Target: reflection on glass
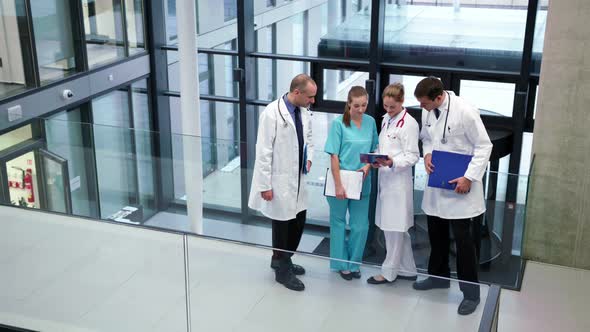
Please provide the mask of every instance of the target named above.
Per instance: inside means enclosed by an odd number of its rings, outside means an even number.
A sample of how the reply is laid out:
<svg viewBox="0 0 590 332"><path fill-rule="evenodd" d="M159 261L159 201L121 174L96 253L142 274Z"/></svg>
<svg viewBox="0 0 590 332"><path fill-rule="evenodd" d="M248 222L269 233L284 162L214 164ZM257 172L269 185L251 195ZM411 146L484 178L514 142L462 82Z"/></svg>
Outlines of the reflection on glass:
<svg viewBox="0 0 590 332"><path fill-rule="evenodd" d="M24 11L19 10L17 14L17 8L24 8L24 0L9 1L1 0L0 3L0 99L17 93L25 89L26 85L25 72L26 63L23 59L23 51L19 34L19 26L18 21L26 19Z"/></svg>
<svg viewBox="0 0 590 332"><path fill-rule="evenodd" d="M92 100L92 114L94 122L93 130L95 147L97 174L99 186L99 195L101 218L112 218L124 207L133 205L136 201L135 195L137 186L136 171L134 165L132 139L129 129L130 121L128 95L126 91L117 90L107 95Z"/></svg>
<svg viewBox="0 0 590 332"><path fill-rule="evenodd" d="M237 57L233 56L206 54L198 54L199 84L199 94L212 94L217 96L234 97L238 97L238 83L233 80L233 70L237 65ZM180 65L178 57L178 51L167 51L168 67L168 90L173 91L180 91Z"/></svg>
<svg viewBox="0 0 590 332"><path fill-rule="evenodd" d="M166 15L166 32L167 40L169 44L173 44L177 42L177 30L176 7L176 0L165 0Z"/></svg>
<svg viewBox="0 0 590 332"><path fill-rule="evenodd" d="M151 120L147 87L147 80L141 80L131 85L131 100L133 119L133 129L131 132L134 141L137 175L139 205L142 207L144 220L157 212L156 199L156 173L155 146L158 135L151 131Z"/></svg>
<svg viewBox="0 0 590 332"><path fill-rule="evenodd" d="M56 114L49 119L45 120L45 133L47 144L47 150L60 156L68 161L68 170L69 176L72 206L72 213L76 215L95 218L99 218L93 191L95 181L92 170L94 164L92 150L90 146L86 145L84 137L89 137L91 132L91 126L81 122L83 109L74 109Z"/></svg>
<svg viewBox="0 0 590 332"><path fill-rule="evenodd" d="M366 72L360 72L344 70L334 70L324 69L323 73L324 77L323 95L325 100L347 101L348 92L352 86L365 86L365 81L369 79L369 74Z"/></svg>
<svg viewBox="0 0 590 332"><path fill-rule="evenodd" d="M42 154L41 155L41 163L43 170L43 176L45 193L46 205L45 209L49 211L64 213L68 212L66 198L67 193L64 180L66 181L64 172L65 164L67 163L60 162Z"/></svg>
<svg viewBox="0 0 590 332"><path fill-rule="evenodd" d="M47 0L43 1L31 1L31 9L38 63L39 74L42 83L46 83L52 81L63 78L76 71L74 39L72 29L73 24L69 0Z"/></svg>
<svg viewBox="0 0 590 332"><path fill-rule="evenodd" d="M33 137L32 133L32 129L31 125L28 125L12 130L9 132L0 135L0 151L4 150L32 138Z"/></svg>
<svg viewBox="0 0 590 332"><path fill-rule="evenodd" d="M125 0L126 14L127 33L129 52L130 55L136 54L144 51L146 46L145 44L143 15L144 11L143 4L143 0Z"/></svg>
<svg viewBox="0 0 590 332"><path fill-rule="evenodd" d="M310 74L310 67L308 62L304 62L281 60L261 59L257 59L257 71L258 75L257 82L257 93L258 99L270 101L276 99L281 95L288 92L292 78L301 73Z"/></svg>
<svg viewBox="0 0 590 332"><path fill-rule="evenodd" d="M370 1L350 0L329 0L316 3L302 0L280 2L277 6L276 2L267 2L265 7L261 4L255 5L255 23L258 29L272 29L276 31L275 48L258 51L292 55L362 57L358 54L341 51L350 47L358 47L357 43L369 43L369 33L348 33L355 25L354 21L357 16L367 12L370 17ZM336 40L340 34L345 34L349 40Z"/></svg>
<svg viewBox="0 0 590 332"><path fill-rule="evenodd" d="M241 207L241 190L239 142L239 116L237 104L201 100L200 105L201 137L183 136L181 127L180 100L176 97L169 97L173 136L172 141L174 183L174 198L181 200L186 200L186 188L184 172L185 162L183 149L186 144L192 145L201 144L202 155L204 203L211 207L215 207L225 210L239 211Z"/></svg>
<svg viewBox="0 0 590 332"><path fill-rule="evenodd" d="M503 1L488 1L474 5L457 1L454 7L450 1L445 3L429 1L416 3L404 1L401 5L388 1L386 9L383 58L387 61L417 65L428 65L495 70L519 71L521 62L527 13L526 6L515 4L507 4ZM354 22L354 33L368 33L370 15L359 16ZM341 34L338 39L346 39L345 35ZM351 48L350 52L361 52Z"/></svg>
<svg viewBox="0 0 590 332"><path fill-rule="evenodd" d="M466 99L471 103L480 109L481 115L503 116L510 117L512 116L513 103L514 100L515 84L511 83L489 82L483 81L461 80L460 95Z"/></svg>
<svg viewBox="0 0 590 332"><path fill-rule="evenodd" d="M324 147L331 123L340 114L333 114L317 112L313 112L312 119L312 140L314 147L314 158L312 167L306 178L309 201L307 216L308 220L313 220L316 224L329 225L329 207L323 193L326 174L326 170L330 167L330 159L328 154L324 152Z"/></svg>
<svg viewBox="0 0 590 332"><path fill-rule="evenodd" d="M222 6L219 1L197 0L197 29L199 41L199 47L204 48L214 48L223 47L224 44L237 38L237 24L235 19L237 15L237 0L224 0ZM171 13L167 22L172 22L174 28L177 24L177 20L176 15ZM233 44L231 49L236 49L238 44ZM177 43L177 39L173 39L171 43Z"/></svg>
<svg viewBox="0 0 590 332"><path fill-rule="evenodd" d="M86 40L89 66L90 68L116 60L125 57L123 24L122 21L121 0L82 0L84 20L84 27L86 34Z"/></svg>

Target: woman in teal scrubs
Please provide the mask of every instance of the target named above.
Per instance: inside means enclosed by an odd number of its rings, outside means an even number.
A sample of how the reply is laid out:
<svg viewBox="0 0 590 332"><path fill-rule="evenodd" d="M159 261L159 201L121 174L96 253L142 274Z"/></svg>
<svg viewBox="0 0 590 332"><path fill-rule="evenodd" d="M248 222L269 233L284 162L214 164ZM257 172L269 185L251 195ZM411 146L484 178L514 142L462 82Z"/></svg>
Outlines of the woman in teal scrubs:
<svg viewBox="0 0 590 332"><path fill-rule="evenodd" d="M344 114L333 120L325 146L325 152L331 155L331 170L334 178L336 193L336 197L327 197L330 210L330 257L337 260L330 260L330 268L339 272L343 279L360 278L360 264L344 262L344 261L361 262L369 227L368 220L369 199L371 188L370 164L360 163L360 154L372 152L376 150L378 142L378 136L375 121L372 117L365 114L368 102L368 93L362 86L353 86L349 92ZM360 200L348 200L339 175L341 169L345 170L362 171L364 175L364 181ZM347 240L346 235L346 214L348 210L349 218L350 233Z"/></svg>

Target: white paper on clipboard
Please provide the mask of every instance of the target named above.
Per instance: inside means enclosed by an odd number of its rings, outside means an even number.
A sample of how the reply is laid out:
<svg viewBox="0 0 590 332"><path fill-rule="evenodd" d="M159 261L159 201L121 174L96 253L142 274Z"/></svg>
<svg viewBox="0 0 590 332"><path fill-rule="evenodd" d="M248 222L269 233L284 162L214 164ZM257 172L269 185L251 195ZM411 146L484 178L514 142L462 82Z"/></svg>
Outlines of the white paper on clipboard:
<svg viewBox="0 0 590 332"><path fill-rule="evenodd" d="M363 182L363 172L358 171L340 170L340 177L348 199L359 200L361 199L362 188ZM327 168L326 179L324 189L324 195L327 196L336 197L334 180L331 169Z"/></svg>

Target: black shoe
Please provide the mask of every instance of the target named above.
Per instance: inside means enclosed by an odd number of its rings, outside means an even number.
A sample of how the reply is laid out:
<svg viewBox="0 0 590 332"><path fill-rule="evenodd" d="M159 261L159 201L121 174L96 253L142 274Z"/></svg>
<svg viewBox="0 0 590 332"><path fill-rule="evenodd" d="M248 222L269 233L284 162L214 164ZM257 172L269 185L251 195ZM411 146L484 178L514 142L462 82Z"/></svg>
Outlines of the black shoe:
<svg viewBox="0 0 590 332"><path fill-rule="evenodd" d="M300 275L304 275L306 271L305 270L302 266L296 264L292 264L291 262L291 272L296 275L298 276ZM276 271L277 270L278 270L280 264L280 260L278 259L271 259L271 262L270 267Z"/></svg>
<svg viewBox="0 0 590 332"><path fill-rule="evenodd" d="M358 279L362 278L361 277L361 272L359 271L354 271L349 274L351 274L353 278Z"/></svg>
<svg viewBox="0 0 590 332"><path fill-rule="evenodd" d="M377 285L391 283L386 279L385 278L382 280L377 280L373 277L369 277L371 278L367 279L367 283Z"/></svg>
<svg viewBox="0 0 590 332"><path fill-rule="evenodd" d="M417 280L417 276L404 276L398 275L395 280L404 280L415 281Z"/></svg>
<svg viewBox="0 0 590 332"><path fill-rule="evenodd" d="M298 291L303 291L305 288L304 284L293 274L291 273L287 273L283 276L280 276L277 272L275 279L278 282L282 284L287 288L291 290Z"/></svg>
<svg viewBox="0 0 590 332"><path fill-rule="evenodd" d="M292 264L291 267L291 272L295 275L297 276L304 275L306 271L305 270L302 266L296 264Z"/></svg>
<svg viewBox="0 0 590 332"><path fill-rule="evenodd" d="M443 289L450 288L450 282L449 280L441 279L435 279L430 277L426 279L421 281L417 281L413 283L413 288L416 290L428 290L432 289L439 288Z"/></svg>
<svg viewBox="0 0 590 332"><path fill-rule="evenodd" d="M474 312L480 302L480 298L478 298L474 300L464 299L461 303L458 308L458 314L461 315L468 315Z"/></svg>
<svg viewBox="0 0 590 332"><path fill-rule="evenodd" d="M352 280L353 278L353 273L351 272L347 274L346 274L341 271L339 271L340 276L344 279L347 280Z"/></svg>

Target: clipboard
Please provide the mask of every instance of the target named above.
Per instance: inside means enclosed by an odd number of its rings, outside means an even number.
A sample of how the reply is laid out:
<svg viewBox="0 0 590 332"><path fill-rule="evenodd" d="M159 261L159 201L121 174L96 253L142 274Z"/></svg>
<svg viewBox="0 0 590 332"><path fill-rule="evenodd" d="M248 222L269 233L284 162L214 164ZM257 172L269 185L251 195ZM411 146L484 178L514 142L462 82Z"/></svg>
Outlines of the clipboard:
<svg viewBox="0 0 590 332"><path fill-rule="evenodd" d="M357 200L361 199L362 188L363 182L363 172L355 171L344 170L340 170L340 175L342 183L346 192L347 199ZM324 187L324 195L331 197L336 197L335 190L335 185L333 176L330 168L327 168Z"/></svg>
<svg viewBox="0 0 590 332"><path fill-rule="evenodd" d="M435 167L433 172L429 175L428 184L429 187L441 188L443 189L454 190L457 184L449 184L448 182L456 178L463 177L473 156L462 154L444 151L433 150L432 155L432 163Z"/></svg>

